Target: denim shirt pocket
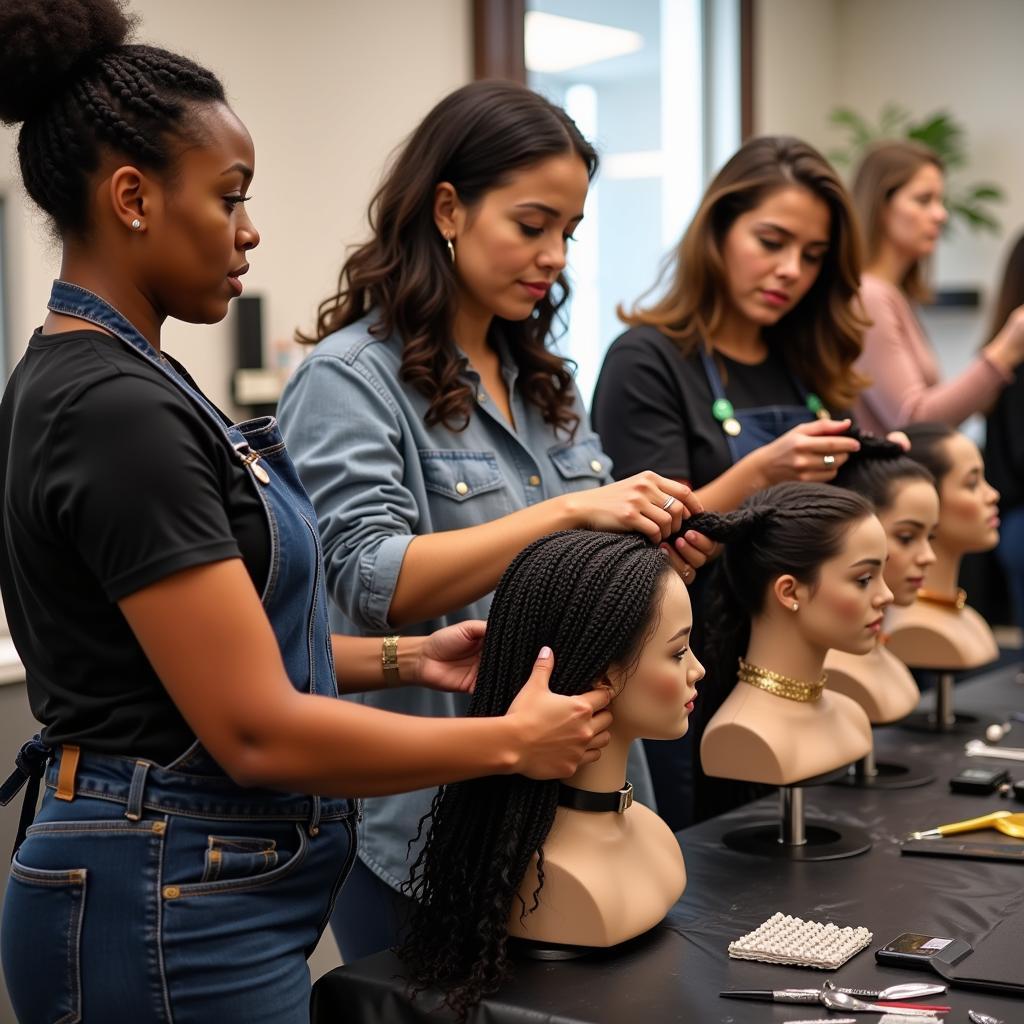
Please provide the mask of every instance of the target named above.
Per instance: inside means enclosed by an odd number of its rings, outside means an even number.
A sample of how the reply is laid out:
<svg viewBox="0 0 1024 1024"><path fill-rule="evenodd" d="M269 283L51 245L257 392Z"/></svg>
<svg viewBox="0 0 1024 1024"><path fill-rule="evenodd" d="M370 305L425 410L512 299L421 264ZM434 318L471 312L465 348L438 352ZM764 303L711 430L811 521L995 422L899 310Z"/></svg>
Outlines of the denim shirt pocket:
<svg viewBox="0 0 1024 1024"><path fill-rule="evenodd" d="M548 455L564 482L565 489L575 491L603 485L607 480L610 469L610 460L600 447L599 441L595 438L588 438L578 442L562 443L548 448Z"/></svg>
<svg viewBox="0 0 1024 1024"><path fill-rule="evenodd" d="M487 451L435 449L419 449L419 455L425 489L428 493L433 530L457 529L486 522L512 511L505 481L495 454Z"/></svg>

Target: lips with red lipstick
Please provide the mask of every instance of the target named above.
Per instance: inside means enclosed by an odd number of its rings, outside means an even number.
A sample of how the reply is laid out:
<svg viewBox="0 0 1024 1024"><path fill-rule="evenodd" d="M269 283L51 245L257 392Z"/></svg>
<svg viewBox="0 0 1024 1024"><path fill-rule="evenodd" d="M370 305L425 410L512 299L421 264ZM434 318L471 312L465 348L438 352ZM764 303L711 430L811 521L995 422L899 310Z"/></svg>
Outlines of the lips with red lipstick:
<svg viewBox="0 0 1024 1024"><path fill-rule="evenodd" d="M249 268L249 264L243 264L242 266L230 271L227 276L228 283L237 296L241 295L243 288L241 281L239 280L241 276L248 272Z"/></svg>
<svg viewBox="0 0 1024 1024"><path fill-rule="evenodd" d="M550 289L550 283L546 281L521 281L517 283L536 301L542 300Z"/></svg>

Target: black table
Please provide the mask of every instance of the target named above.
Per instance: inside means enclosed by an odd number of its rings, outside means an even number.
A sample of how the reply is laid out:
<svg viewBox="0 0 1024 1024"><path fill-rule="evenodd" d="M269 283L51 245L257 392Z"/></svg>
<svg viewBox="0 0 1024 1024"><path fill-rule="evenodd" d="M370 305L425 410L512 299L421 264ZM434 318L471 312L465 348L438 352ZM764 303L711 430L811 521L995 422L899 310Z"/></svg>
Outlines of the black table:
<svg viewBox="0 0 1024 1024"><path fill-rule="evenodd" d="M661 925L630 943L571 962L517 961L513 979L470 1017L477 1024L581 1024L585 1022L686 1022L742 1024L828 1017L826 1008L742 1002L718 998L720 989L810 987L830 977L836 984L870 988L929 978L927 974L877 966L872 951L905 930L965 938L976 946L1002 917L1024 905L1024 864L900 855L898 840L907 833L1001 809L1024 810L999 798L950 794L947 780L967 764L997 764L1024 778L1024 765L966 758L962 745L1007 711L1024 709L1024 691L1015 665L957 686L957 708L980 714L978 726L958 735L926 735L890 727L875 731L878 756L922 760L937 774L935 782L917 789L874 791L824 785L807 791L808 815L866 827L875 842L869 853L845 860L802 863L764 859L732 851L721 844L722 833L741 825L777 816L777 799L770 798L678 833L689 875L685 894ZM314 986L314 1024L398 1024L445 1018L406 998L401 963L392 953L381 953L328 973ZM756 927L777 911L811 920L866 927L875 933L871 946L833 973L729 959L727 944ZM1017 1024L1024 1021L1024 1000L954 988L930 1001L953 1006L947 1022L966 1022L969 1006ZM1020 843L991 830L974 837ZM1023 747L1017 740L1018 725L1003 743ZM1021 974L1024 978L1024 938L1021 934ZM876 1015L864 1014L864 1024L879 1020Z"/></svg>

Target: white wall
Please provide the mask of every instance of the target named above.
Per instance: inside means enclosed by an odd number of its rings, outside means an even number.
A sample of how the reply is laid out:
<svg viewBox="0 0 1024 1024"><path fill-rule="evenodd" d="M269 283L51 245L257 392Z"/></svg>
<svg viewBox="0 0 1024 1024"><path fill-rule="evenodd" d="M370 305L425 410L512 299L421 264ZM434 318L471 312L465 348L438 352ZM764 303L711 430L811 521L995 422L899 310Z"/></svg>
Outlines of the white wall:
<svg viewBox="0 0 1024 1024"><path fill-rule="evenodd" d="M129 8L141 18L135 38L188 54L220 74L233 106L255 138L257 163L250 210L263 237L245 281L247 292L265 297L264 322L267 339L288 338L296 326L310 326L317 303L334 287L344 248L363 237L366 207L388 155L441 96L472 78L470 0L248 0L244 5L200 0L130 0ZM50 282L59 267L59 249L47 239L45 224L23 198L17 166L15 130L0 127L0 190L9 197L9 367L18 358L32 329L42 321ZM230 320L213 328L169 323L163 341L169 352L183 359L214 400L227 405L231 352Z"/></svg>
<svg viewBox="0 0 1024 1024"><path fill-rule="evenodd" d="M946 373L953 373L971 358L987 325L987 304L1002 272L1003 260L1024 223L1024 135L1016 129L1015 102L1024 92L1024 64L1018 52L1024 36L1024 2L1013 0L861 0L758 0L755 10L755 125L758 132L798 134L827 152L839 139L827 121L828 112L837 105L849 106L874 121L885 103L895 101L919 117L945 108L966 127L970 165L957 175L966 182L993 181L1004 189L1008 202L996 209L1003 228L999 236L971 233L959 226L943 240L935 260L934 279L938 286L968 286L982 289L984 305L980 311L928 312L925 319Z"/></svg>

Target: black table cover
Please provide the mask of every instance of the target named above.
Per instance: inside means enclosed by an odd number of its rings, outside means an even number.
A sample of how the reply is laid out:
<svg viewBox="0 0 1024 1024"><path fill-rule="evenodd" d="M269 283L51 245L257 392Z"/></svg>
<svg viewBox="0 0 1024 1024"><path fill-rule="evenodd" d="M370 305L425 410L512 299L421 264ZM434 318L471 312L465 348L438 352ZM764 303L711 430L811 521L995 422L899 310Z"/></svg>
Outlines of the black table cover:
<svg viewBox="0 0 1024 1024"><path fill-rule="evenodd" d="M586 1022L690 1022L732 1024L779 1022L830 1016L824 1007L741 1002L719 998L720 989L810 987L830 978L837 984L871 988L930 978L927 974L876 965L872 950L906 931L964 938L976 946L1005 918L1016 915L1024 903L1024 864L900 855L898 840L907 833L1001 809L1024 810L1024 806L993 796L951 794L947 780L968 764L1007 766L1014 778L1024 778L1024 764L966 758L963 743L1011 710L1024 710L1024 685L1015 665L957 686L957 710L980 712L979 724L958 735L927 735L891 727L875 730L878 759L914 759L937 773L934 783L915 789L875 791L824 785L807 790L808 817L859 825L869 830L875 846L866 854L845 860L801 863L759 858L726 849L720 837L731 828L777 816L777 799L770 798L678 833L689 875L685 893L661 925L630 943L571 962L518 961L511 982L474 1011L473 1024L582 1024ZM399 959L384 952L328 973L314 987L314 1024L400 1024L448 1018L430 1011L436 1000L409 1001ZM756 927L777 911L810 920L870 928L874 936L871 945L838 970L827 972L729 959L727 944ZM946 996L927 1000L953 1006L947 1022L966 1022L969 1006L1016 1024L1024 1023L1024 999L951 988ZM1016 725L1003 744L1024 747L1024 726ZM973 838L1021 844L990 830ZM1024 933L1020 937L1021 974L1024 978ZM867 1024L879 1019L871 1014L860 1017Z"/></svg>

